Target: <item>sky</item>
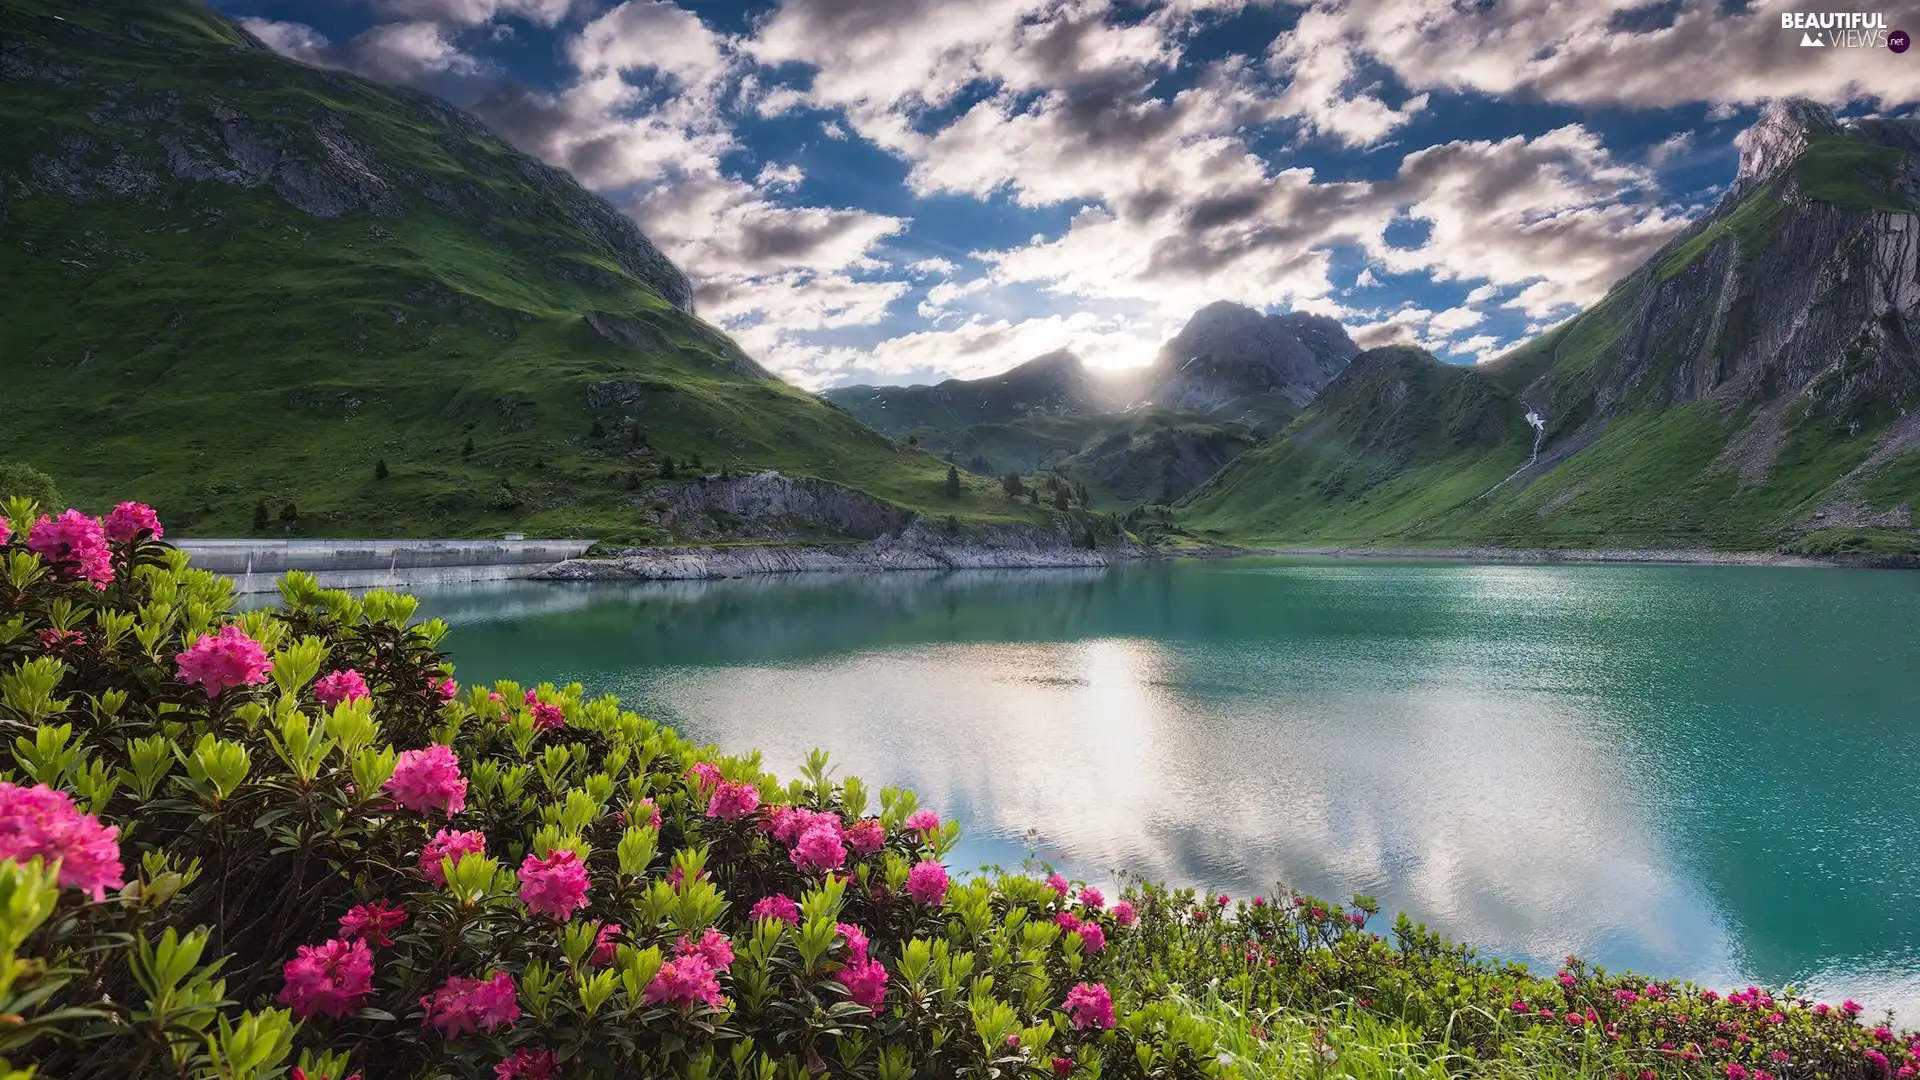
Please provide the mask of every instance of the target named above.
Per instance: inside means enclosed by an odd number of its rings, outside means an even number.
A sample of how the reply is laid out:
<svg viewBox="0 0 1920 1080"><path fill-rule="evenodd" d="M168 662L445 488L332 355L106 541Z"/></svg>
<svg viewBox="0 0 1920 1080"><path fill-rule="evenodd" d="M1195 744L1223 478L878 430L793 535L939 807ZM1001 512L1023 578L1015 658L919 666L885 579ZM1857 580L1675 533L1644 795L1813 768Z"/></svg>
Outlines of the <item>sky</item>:
<svg viewBox="0 0 1920 1080"><path fill-rule="evenodd" d="M628 213L697 283L695 307L781 376L807 387L982 377L1061 348L1098 367L1145 364L1195 310L1215 300L1337 316L1362 345L1415 342L1456 363L1482 362L1573 314L1710 207L1737 170L1739 136L1770 98L1808 96L1846 115L1907 114L1920 98L1920 50L1804 45L1780 14L1842 9L1748 0L1337 0L606 0L212 0L277 50L306 62L427 89L473 112L514 145L560 167ZM1864 8L1895 31L1912 12Z"/></svg>

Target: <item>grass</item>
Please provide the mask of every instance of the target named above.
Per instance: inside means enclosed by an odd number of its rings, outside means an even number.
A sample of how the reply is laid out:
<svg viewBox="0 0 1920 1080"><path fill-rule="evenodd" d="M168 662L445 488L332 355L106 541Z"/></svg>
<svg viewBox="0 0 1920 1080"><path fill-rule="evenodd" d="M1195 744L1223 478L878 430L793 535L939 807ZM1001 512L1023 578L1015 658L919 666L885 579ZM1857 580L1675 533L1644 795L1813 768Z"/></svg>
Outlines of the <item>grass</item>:
<svg viewBox="0 0 1920 1080"><path fill-rule="evenodd" d="M1796 188L1803 196L1851 210L1911 214L1917 208L1899 193L1896 184L1904 159L1900 150L1837 134L1812 133L1808 137L1808 146L1796 168Z"/></svg>
<svg viewBox="0 0 1920 1080"><path fill-rule="evenodd" d="M9 455L53 475L69 500L89 508L139 496L156 504L180 536L247 534L256 502L268 502L276 530L315 536L610 535L632 530L663 457L736 471L769 469L838 482L911 509L985 523L1047 520L1045 512L1004 500L992 483L969 481L956 501L943 497L944 462L896 444L807 393L761 377L726 336L662 298L673 282L622 268L632 252L609 221L618 214L486 134L457 127L449 108L422 95L300 65L243 44L231 26L201 7L121 0L80 7L31 0L9 9L28 60L85 69L77 79L17 79L0 102L0 171L37 176L35 160L71 159L97 179L118 159L149 179L129 195L11 187L0 229L0 379L8 386ZM297 156L324 156L308 116L329 113L382 170L407 178L404 214L310 217L267 187L178 179L167 169L161 134L217 148L216 101ZM589 314L630 327L632 340L610 340L587 324ZM67 145L86 137L96 149L70 155ZM289 503L299 512L284 526L276 515Z"/></svg>

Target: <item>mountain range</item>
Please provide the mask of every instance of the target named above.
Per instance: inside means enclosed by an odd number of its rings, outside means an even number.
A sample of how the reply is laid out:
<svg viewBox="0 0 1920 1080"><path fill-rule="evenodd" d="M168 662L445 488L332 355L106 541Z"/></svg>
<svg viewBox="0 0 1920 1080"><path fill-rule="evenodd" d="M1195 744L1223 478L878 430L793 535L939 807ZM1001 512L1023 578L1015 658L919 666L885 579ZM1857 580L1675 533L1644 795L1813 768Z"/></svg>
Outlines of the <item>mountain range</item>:
<svg viewBox="0 0 1920 1080"><path fill-rule="evenodd" d="M1917 549L1914 510L1920 499L1920 216L1920 121L1871 119L1841 123L1817 104L1776 102L1744 140L1738 175L1715 207L1579 315L1490 363L1461 369L1411 349L1370 350L1354 359L1280 437L1237 459L1186 499L1182 520L1202 535L1271 542L1542 545L1566 547L1787 548L1815 553Z"/></svg>
<svg viewBox="0 0 1920 1080"><path fill-rule="evenodd" d="M0 41L0 326L0 383L5 385L6 456L50 473L79 506L145 498L182 534L465 535L511 529L554 535L621 535L650 513L656 485L692 474L773 469L853 487L893 506L985 521L1044 521L1042 511L1002 499L997 483L968 479L949 497L944 461L891 440L767 372L692 310L689 279L621 213L563 173L513 149L464 112L428 95L290 61L205 7L182 0L9 0Z"/></svg>
<svg viewBox="0 0 1920 1080"><path fill-rule="evenodd" d="M808 506L858 495L870 522L911 516L1086 531L1085 510L1175 504L1151 516L1192 541L1324 545L1792 548L1816 553L1920 550L1913 509L1920 500L1920 215L1920 122L1849 120L1803 101L1776 102L1744 140L1739 172L1717 205L1584 312L1490 363L1462 368L1403 345L1361 351L1333 318L1208 304L1142 368L1098 374L1063 352L1036 358L997 376L927 386L838 388L817 396L780 382L692 309L689 279L617 209L437 98L291 62L203 6L159 0L9 3L0 50L0 357L10 441L4 455L51 473L78 504L146 497L183 534L466 535L502 530L645 537L655 530L770 536L737 520L765 491L704 500L688 479L773 471L806 481ZM1004 474L1054 474L1082 494L1073 513L1001 494Z"/></svg>

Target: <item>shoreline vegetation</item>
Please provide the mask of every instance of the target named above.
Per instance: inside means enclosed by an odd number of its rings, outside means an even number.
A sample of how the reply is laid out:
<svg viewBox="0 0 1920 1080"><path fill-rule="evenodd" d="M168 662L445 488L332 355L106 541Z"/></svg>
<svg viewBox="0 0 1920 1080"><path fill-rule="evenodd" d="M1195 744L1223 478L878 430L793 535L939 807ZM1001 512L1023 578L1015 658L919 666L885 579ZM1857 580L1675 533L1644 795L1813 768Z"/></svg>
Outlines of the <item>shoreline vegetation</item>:
<svg viewBox="0 0 1920 1080"><path fill-rule="evenodd" d="M13 737L13 767L0 788L0 1076L10 1080L146 1077L231 1080L594 1080L631 1075L750 1080L1084 1080L1473 1077L1621 1080L1911 1080L1920 1064L1920 1037L1850 1001L1830 1006L1783 988L1716 989L1603 969L1571 956L1551 975L1488 959L1358 895L1342 904L1283 889L1244 899L1130 880L1116 897L1042 867L952 876L944 864L961 830L907 791L835 776L823 750L784 783L763 769L760 753L701 747L581 686L457 683L440 621L414 622L414 599L382 590L357 597L288 572L279 607L234 613L232 581L189 566L150 507L124 502L100 519L15 498L0 507L0 728Z"/></svg>

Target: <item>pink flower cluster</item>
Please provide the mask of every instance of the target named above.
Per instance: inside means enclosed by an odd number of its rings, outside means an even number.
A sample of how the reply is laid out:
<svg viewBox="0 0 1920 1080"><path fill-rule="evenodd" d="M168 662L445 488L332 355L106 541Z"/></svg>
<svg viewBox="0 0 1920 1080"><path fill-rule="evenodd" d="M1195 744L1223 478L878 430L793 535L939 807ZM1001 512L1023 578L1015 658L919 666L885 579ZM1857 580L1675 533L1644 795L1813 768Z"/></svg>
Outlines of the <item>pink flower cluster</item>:
<svg viewBox="0 0 1920 1080"><path fill-rule="evenodd" d="M937 906L943 903L950 884L949 878L942 864L933 860L925 860L913 866L907 879L906 890L909 896L919 903L929 906Z"/></svg>
<svg viewBox="0 0 1920 1080"><path fill-rule="evenodd" d="M833 870L845 864L848 854L844 841L845 825L837 814L803 808L782 806L773 811L767 826L776 839L789 846L792 863L804 870Z"/></svg>
<svg viewBox="0 0 1920 1080"><path fill-rule="evenodd" d="M352 907L339 921L342 937L351 940L371 940L380 947L392 947L395 943L390 934L402 928L408 920L408 912L401 906L388 906L383 900Z"/></svg>
<svg viewBox="0 0 1920 1080"><path fill-rule="evenodd" d="M553 1051L546 1049L533 1049L519 1048L509 1057L495 1066L495 1080L553 1080L558 1070Z"/></svg>
<svg viewBox="0 0 1920 1080"><path fill-rule="evenodd" d="M905 828L909 831L926 833L939 829L941 822L937 814L928 810L918 810L907 817L904 823Z"/></svg>
<svg viewBox="0 0 1920 1080"><path fill-rule="evenodd" d="M562 706L536 701L529 706L533 721L536 730L555 730L566 727L566 719Z"/></svg>
<svg viewBox="0 0 1920 1080"><path fill-rule="evenodd" d="M1082 921L1070 912L1063 912L1056 915L1055 921L1062 929L1065 934L1080 933L1082 940L1082 951L1090 955L1101 951L1107 943L1103 927L1095 921L1091 920Z"/></svg>
<svg viewBox="0 0 1920 1080"><path fill-rule="evenodd" d="M446 677L432 684L432 689L443 701L453 699L458 693L458 684L452 677Z"/></svg>
<svg viewBox="0 0 1920 1080"><path fill-rule="evenodd" d="M644 814L647 819L647 826L657 830L661 827L662 821L661 812L652 798L644 798L635 807L636 811Z"/></svg>
<svg viewBox="0 0 1920 1080"><path fill-rule="evenodd" d="M261 644L247 635L238 625L228 624L214 634L203 634L175 658L178 676L184 682L201 685L209 696L217 695L227 688L264 683L273 666Z"/></svg>
<svg viewBox="0 0 1920 1080"><path fill-rule="evenodd" d="M617 955L618 937L623 927L617 923L608 923L597 928L593 947L587 963L594 966L604 966L613 962Z"/></svg>
<svg viewBox="0 0 1920 1080"><path fill-rule="evenodd" d="M104 533L111 542L123 544L136 539L142 531L150 534L150 539L159 541L165 534L156 512L148 505L132 501L125 501L116 505L105 517L103 523Z"/></svg>
<svg viewBox="0 0 1920 1080"><path fill-rule="evenodd" d="M1108 1029L1114 1026L1115 1016L1110 994L1106 986L1098 983L1091 984L1082 982L1070 990L1061 1008L1067 1011L1074 1026L1081 1029Z"/></svg>
<svg viewBox="0 0 1920 1080"><path fill-rule="evenodd" d="M517 1000L517 988L510 974L498 971L485 981L455 976L449 978L441 988L419 1000L424 1013L423 1026L432 1025L450 1039L471 1031L489 1032L516 1022L521 1012Z"/></svg>
<svg viewBox="0 0 1920 1080"><path fill-rule="evenodd" d="M1070 883L1058 872L1051 874L1043 883L1063 898L1070 892Z"/></svg>
<svg viewBox="0 0 1920 1080"><path fill-rule="evenodd" d="M75 579L89 581L102 590L113 581L112 557L101 522L70 508L57 518L43 515L29 529L27 547L50 563L74 564L67 572Z"/></svg>
<svg viewBox="0 0 1920 1080"><path fill-rule="evenodd" d="M769 919L778 919L795 926L799 926L800 916L800 909L793 899L783 894L775 894L766 897L754 904L750 912L751 917L756 920Z"/></svg>
<svg viewBox="0 0 1920 1080"><path fill-rule="evenodd" d="M1137 913L1135 908L1130 902L1122 901L1115 904L1111 910L1117 924L1122 927L1131 927L1137 922Z"/></svg>
<svg viewBox="0 0 1920 1080"><path fill-rule="evenodd" d="M10 541L12 533L10 524L7 518L0 516L0 546L4 546Z"/></svg>
<svg viewBox="0 0 1920 1080"><path fill-rule="evenodd" d="M879 819L868 817L856 822L845 829L845 840L848 847L857 855L869 855L879 851L884 847L886 836L885 829Z"/></svg>
<svg viewBox="0 0 1920 1080"><path fill-rule="evenodd" d="M117 888L124 883L124 869L120 859L117 826L102 826L96 817L75 808L69 795L42 784L28 788L0 781L0 861L25 862L37 857L59 865L57 879L59 886L82 889L95 901L103 899L107 888Z"/></svg>
<svg viewBox="0 0 1920 1080"><path fill-rule="evenodd" d="M318 702L330 708L344 701L351 701L370 697L370 691L364 678L357 670L347 669L328 673L317 680L313 686L313 693Z"/></svg>
<svg viewBox="0 0 1920 1080"><path fill-rule="evenodd" d="M719 768L714 764L707 762L697 762L687 770L686 776L694 784L696 788L703 791L721 782L722 776Z"/></svg>
<svg viewBox="0 0 1920 1080"><path fill-rule="evenodd" d="M577 853L568 849L556 848L544 859L529 852L519 870L520 889L518 895L531 911L561 921L567 921L575 911L588 905L589 876Z"/></svg>
<svg viewBox="0 0 1920 1080"><path fill-rule="evenodd" d="M760 804L759 792L753 784L723 781L715 785L707 809L707 816L727 821L738 820L752 814Z"/></svg>
<svg viewBox="0 0 1920 1080"><path fill-rule="evenodd" d="M449 746L434 744L423 749L403 751L399 754L393 774L385 784L385 789L397 804L407 809L424 813L438 811L451 816L464 810L468 782L459 772L459 758Z"/></svg>
<svg viewBox="0 0 1920 1080"><path fill-rule="evenodd" d="M718 1008L724 1004L717 977L732 964L733 954L730 941L716 930L709 929L697 944L684 935L677 942L675 959L665 962L644 992L643 999L648 1004L668 1004L687 1006L699 1002Z"/></svg>
<svg viewBox="0 0 1920 1080"><path fill-rule="evenodd" d="M1089 909L1097 911L1103 909L1105 905L1104 895L1098 888L1086 887L1081 890L1079 899L1082 904Z"/></svg>
<svg viewBox="0 0 1920 1080"><path fill-rule="evenodd" d="M848 941L849 961L834 977L848 989L850 998L858 1004L869 1007L876 1016L883 1010L888 974L883 965L869 955L870 941L860 928L851 924L838 924L836 930Z"/></svg>
<svg viewBox="0 0 1920 1080"><path fill-rule="evenodd" d="M364 940L332 939L318 946L299 946L295 958L283 966L284 986L278 1000L302 1020L321 1015L338 1019L346 1016L361 1005L372 990L373 955Z"/></svg>
<svg viewBox="0 0 1920 1080"><path fill-rule="evenodd" d="M436 887L444 887L446 882L442 861L450 858L456 866L464 855L485 853L486 837L481 831L458 831L442 828L425 844L419 864L420 873Z"/></svg>

